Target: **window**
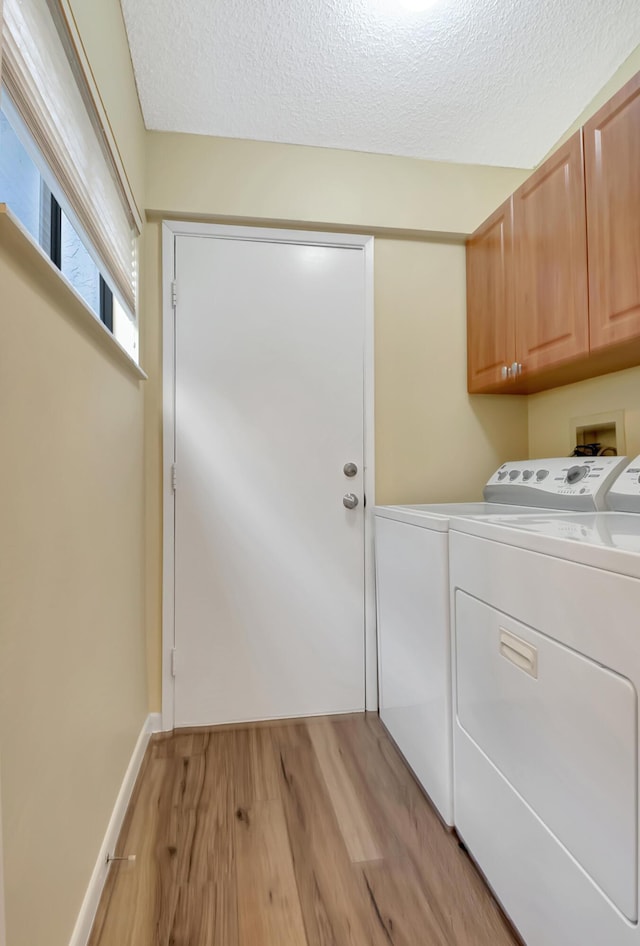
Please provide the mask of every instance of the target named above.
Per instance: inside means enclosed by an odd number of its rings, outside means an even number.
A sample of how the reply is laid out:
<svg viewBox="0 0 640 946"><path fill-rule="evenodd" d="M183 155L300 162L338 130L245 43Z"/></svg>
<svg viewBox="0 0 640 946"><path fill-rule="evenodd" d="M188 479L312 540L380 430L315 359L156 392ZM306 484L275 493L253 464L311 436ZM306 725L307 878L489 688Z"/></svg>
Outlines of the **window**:
<svg viewBox="0 0 640 946"><path fill-rule="evenodd" d="M35 143L15 112L7 93L4 89L0 110L0 201L6 204L87 305L112 333L131 357L137 360L138 335L136 320L115 296L107 275L96 261L96 255L88 239L70 219L61 202L66 202L39 154Z"/></svg>
<svg viewBox="0 0 640 946"><path fill-rule="evenodd" d="M73 288L133 358L137 361L137 240L142 228L142 219L67 0L2 0L2 96L0 103L0 203L5 202Z"/></svg>
<svg viewBox="0 0 640 946"><path fill-rule="evenodd" d="M94 312L100 312L101 299L100 294L100 274L98 268L65 214L61 213L60 237L61 255L60 270Z"/></svg>
<svg viewBox="0 0 640 946"><path fill-rule="evenodd" d="M42 243L41 216L42 199L41 188L41 176L13 129L6 115L0 109L0 200L7 204L35 240Z"/></svg>

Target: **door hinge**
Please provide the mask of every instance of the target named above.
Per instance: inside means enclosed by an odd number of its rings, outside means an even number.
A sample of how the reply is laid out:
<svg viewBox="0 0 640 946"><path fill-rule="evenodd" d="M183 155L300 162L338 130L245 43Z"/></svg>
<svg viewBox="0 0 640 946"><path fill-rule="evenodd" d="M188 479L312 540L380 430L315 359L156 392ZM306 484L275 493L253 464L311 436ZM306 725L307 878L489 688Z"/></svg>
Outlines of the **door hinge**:
<svg viewBox="0 0 640 946"><path fill-rule="evenodd" d="M171 284L171 306L175 309L177 305L177 284L175 280Z"/></svg>
<svg viewBox="0 0 640 946"><path fill-rule="evenodd" d="M176 673L176 649L172 647L171 652L171 674L175 679Z"/></svg>
<svg viewBox="0 0 640 946"><path fill-rule="evenodd" d="M175 493L177 486L177 470L175 462L171 467L171 488Z"/></svg>

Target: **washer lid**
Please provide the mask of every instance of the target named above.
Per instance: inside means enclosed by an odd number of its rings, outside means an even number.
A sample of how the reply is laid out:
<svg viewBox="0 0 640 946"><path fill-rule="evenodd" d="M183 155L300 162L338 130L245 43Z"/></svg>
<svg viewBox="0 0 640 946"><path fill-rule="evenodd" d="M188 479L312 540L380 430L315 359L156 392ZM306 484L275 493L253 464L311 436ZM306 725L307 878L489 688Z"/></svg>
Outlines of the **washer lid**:
<svg viewBox="0 0 640 946"><path fill-rule="evenodd" d="M451 530L466 533L510 545L640 578L640 516L636 514L612 512L564 514L538 511L535 515L503 515L490 517L458 518L451 521Z"/></svg>
<svg viewBox="0 0 640 946"><path fill-rule="evenodd" d="M380 506L375 506L375 515L431 529L435 531L448 531L449 525L449 520L453 517L530 514L541 511L517 505L503 504L487 502L452 503Z"/></svg>

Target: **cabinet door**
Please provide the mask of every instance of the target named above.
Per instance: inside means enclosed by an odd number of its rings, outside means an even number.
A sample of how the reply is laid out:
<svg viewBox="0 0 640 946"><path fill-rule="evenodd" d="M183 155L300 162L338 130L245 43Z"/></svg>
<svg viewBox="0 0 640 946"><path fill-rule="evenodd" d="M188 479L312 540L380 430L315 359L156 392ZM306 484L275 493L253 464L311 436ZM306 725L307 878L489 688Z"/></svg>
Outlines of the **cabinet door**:
<svg viewBox="0 0 640 946"><path fill-rule="evenodd" d="M589 348L586 225L582 133L578 132L554 153L514 194L514 248L516 263L516 341L517 361L522 364L524 373L528 375L587 353Z"/></svg>
<svg viewBox="0 0 640 946"><path fill-rule="evenodd" d="M585 126L585 147L589 267L590 328L591 348L596 349L640 336L640 74L613 97Z"/></svg>
<svg viewBox="0 0 640 946"><path fill-rule="evenodd" d="M468 356L468 390L472 393L493 389L506 383L502 376L504 368L511 365L514 359L515 345L513 312L512 245L513 223L512 198L508 199L473 235L467 243L467 334Z"/></svg>

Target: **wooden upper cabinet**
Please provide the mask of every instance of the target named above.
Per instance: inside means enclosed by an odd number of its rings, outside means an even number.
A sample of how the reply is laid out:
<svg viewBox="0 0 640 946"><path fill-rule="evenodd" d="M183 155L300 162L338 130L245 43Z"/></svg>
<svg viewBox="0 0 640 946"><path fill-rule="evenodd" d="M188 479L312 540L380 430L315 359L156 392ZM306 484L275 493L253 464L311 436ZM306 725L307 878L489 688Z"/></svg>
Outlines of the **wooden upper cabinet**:
<svg viewBox="0 0 640 946"><path fill-rule="evenodd" d="M512 197L491 215L467 242L467 335L468 357L468 390L473 393L491 390L504 384L503 369L514 361L515 343L513 313L512 245L513 235L513 218Z"/></svg>
<svg viewBox="0 0 640 946"><path fill-rule="evenodd" d="M582 131L573 136L533 173L514 195L514 234L517 362L523 364L523 378L542 370L585 355L589 348L589 331L585 193Z"/></svg>
<svg viewBox="0 0 640 946"><path fill-rule="evenodd" d="M595 350L640 336L640 75L637 75L610 100L584 127L588 233L591 348Z"/></svg>

